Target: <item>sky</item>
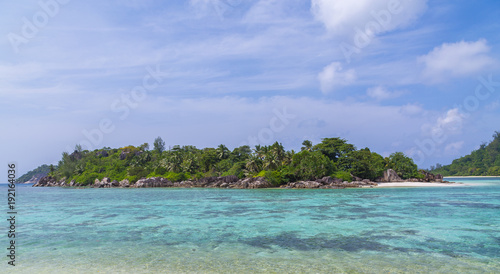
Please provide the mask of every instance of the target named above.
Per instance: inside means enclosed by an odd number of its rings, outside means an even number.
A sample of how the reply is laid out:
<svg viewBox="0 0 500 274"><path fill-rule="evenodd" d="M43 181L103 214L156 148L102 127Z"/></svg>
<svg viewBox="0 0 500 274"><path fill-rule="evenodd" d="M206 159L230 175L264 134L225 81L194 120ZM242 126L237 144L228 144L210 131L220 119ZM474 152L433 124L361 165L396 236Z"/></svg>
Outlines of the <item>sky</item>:
<svg viewBox="0 0 500 274"><path fill-rule="evenodd" d="M422 169L438 163L449 164L454 159L468 154L482 143L491 141L493 133L500 130L500 3L496 0L485 1L367 0L348 1L326 0L197 0L175 1L137 0L82 1L72 0L28 0L24 1L1 1L0 6L0 142L2 163L17 162L19 175L43 164L57 164L63 151L71 152L77 143L90 150L106 147L151 144L158 135L169 145L194 145L199 148L226 144L230 149L242 145L270 144L278 140L288 149L300 150L302 141L307 139L316 144L326 137L343 137L360 149L366 147L386 157L399 150L412 157Z"/></svg>

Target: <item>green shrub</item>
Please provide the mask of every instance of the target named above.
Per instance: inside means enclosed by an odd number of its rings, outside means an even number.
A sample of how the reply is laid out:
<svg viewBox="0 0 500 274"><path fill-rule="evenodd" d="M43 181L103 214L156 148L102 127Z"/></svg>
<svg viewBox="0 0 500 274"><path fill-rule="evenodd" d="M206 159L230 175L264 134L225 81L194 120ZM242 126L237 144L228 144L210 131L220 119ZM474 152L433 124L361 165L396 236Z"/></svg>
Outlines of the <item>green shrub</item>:
<svg viewBox="0 0 500 274"><path fill-rule="evenodd" d="M163 177L173 182L178 182L189 179L191 176L187 173L183 173L167 172Z"/></svg>
<svg viewBox="0 0 500 274"><path fill-rule="evenodd" d="M425 175L421 173L418 173L413 177L419 179L424 179L425 177Z"/></svg>
<svg viewBox="0 0 500 274"><path fill-rule="evenodd" d="M270 183L274 186L276 187L281 185L285 183L285 182L282 175L279 171L273 171L265 170L260 172L255 176L253 177L263 177Z"/></svg>
<svg viewBox="0 0 500 274"><path fill-rule="evenodd" d="M350 173L346 171L337 171L332 175L330 176L335 178L342 179L344 181L352 182L352 177Z"/></svg>
<svg viewBox="0 0 500 274"><path fill-rule="evenodd" d="M129 167L128 170L128 175L131 176L136 176L140 179L141 178L146 178L149 172L144 168L140 166L135 166L133 167Z"/></svg>
<svg viewBox="0 0 500 274"><path fill-rule="evenodd" d="M93 172L89 172L89 173L86 172L82 174L73 178L75 181L84 185L90 185L94 184L96 178L97 179L101 180L104 178L103 174L101 174Z"/></svg>
<svg viewBox="0 0 500 274"><path fill-rule="evenodd" d="M222 173L222 176L227 176L234 175L238 177L240 179L244 178L245 162L238 162L234 164L233 165L227 172Z"/></svg>

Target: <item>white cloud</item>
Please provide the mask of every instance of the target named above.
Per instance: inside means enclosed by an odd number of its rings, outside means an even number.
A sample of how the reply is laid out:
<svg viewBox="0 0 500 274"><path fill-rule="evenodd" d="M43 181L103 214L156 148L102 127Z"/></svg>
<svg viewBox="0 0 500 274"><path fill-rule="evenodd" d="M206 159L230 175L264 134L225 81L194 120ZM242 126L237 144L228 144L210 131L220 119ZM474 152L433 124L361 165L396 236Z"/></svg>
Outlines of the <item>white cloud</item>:
<svg viewBox="0 0 500 274"><path fill-rule="evenodd" d="M494 63L494 59L488 56L490 49L485 39L481 39L475 42L469 42L463 41L455 43L445 43L438 47L436 47L426 55L421 56L418 58L418 62L424 64L423 77L433 83L444 82L451 78L477 74Z"/></svg>
<svg viewBox="0 0 500 274"><path fill-rule="evenodd" d="M452 156L459 155L459 152L460 150L463 146L465 142L463 141L459 141L457 142L451 143L446 146L444 150L444 153L447 155Z"/></svg>
<svg viewBox="0 0 500 274"><path fill-rule="evenodd" d="M376 86L378 87L369 88L367 91L367 95L370 97L375 99L379 101L384 100L396 98L402 95L402 92L398 91L390 91L386 89L387 88L380 86Z"/></svg>
<svg viewBox="0 0 500 274"><path fill-rule="evenodd" d="M321 91L325 94L332 91L336 88L342 86L346 86L354 83L356 76L354 69L350 69L344 72L340 62L334 62L324 68L323 71L319 73L318 78L320 82Z"/></svg>
<svg viewBox="0 0 500 274"><path fill-rule="evenodd" d="M356 28L358 28L364 31L368 28L374 35L406 26L420 16L427 8L426 4L427 0L362 0L350 1L312 0L311 10L317 20L323 23L329 32L336 34L354 33Z"/></svg>
<svg viewBox="0 0 500 274"><path fill-rule="evenodd" d="M461 132L463 125L464 116L461 114L457 108L447 110L447 113L443 116L438 118L435 124L431 129L431 136L445 136L451 134L457 134Z"/></svg>

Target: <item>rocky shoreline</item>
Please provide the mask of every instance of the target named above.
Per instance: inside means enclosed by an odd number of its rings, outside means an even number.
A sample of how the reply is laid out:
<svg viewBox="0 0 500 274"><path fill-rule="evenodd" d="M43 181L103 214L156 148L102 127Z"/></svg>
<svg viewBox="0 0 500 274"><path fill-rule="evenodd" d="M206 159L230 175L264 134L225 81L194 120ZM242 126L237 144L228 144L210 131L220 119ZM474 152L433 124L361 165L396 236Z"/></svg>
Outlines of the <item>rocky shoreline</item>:
<svg viewBox="0 0 500 274"><path fill-rule="evenodd" d="M103 180L96 179L93 185L86 186L74 181L68 182L64 179L58 181L54 178L50 176L46 176L40 179L33 187L79 187L102 188L141 188L164 187L189 188L197 187L198 188L221 188L244 189L271 188L279 187L289 189L312 189L316 188L321 189L338 189L349 188L372 187L378 186L378 183L397 182L422 182L451 183L447 181L443 181L442 175L436 175L422 171L424 178L420 179L415 178L404 180L399 177L394 170L390 169L384 172L384 176L378 179L374 182L367 179L363 179L354 177L352 182L345 181L337 178L333 178L329 176L314 180L308 181L290 182L280 186L275 186L262 177L255 177L240 179L236 176L208 177L197 180L188 180L177 182L173 182L167 179L160 177L143 178L134 183L129 182L127 179L120 181L112 180L109 178L103 178Z"/></svg>

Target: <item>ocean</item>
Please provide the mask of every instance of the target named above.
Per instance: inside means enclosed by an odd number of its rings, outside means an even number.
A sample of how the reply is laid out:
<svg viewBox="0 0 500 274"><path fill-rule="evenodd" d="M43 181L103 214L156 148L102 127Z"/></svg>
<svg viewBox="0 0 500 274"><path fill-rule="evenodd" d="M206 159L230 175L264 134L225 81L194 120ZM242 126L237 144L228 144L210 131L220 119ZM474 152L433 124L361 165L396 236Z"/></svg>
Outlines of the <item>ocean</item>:
<svg viewBox="0 0 500 274"><path fill-rule="evenodd" d="M29 185L16 185L16 266L8 266L7 207L7 194L2 195L4 207L3 233L0 244L4 254L0 270L12 273L346 273L500 273L500 178L475 179L452 179L467 184L454 187L334 189L184 189L167 188L115 189L33 188ZM0 185L0 191L7 193L7 185Z"/></svg>

